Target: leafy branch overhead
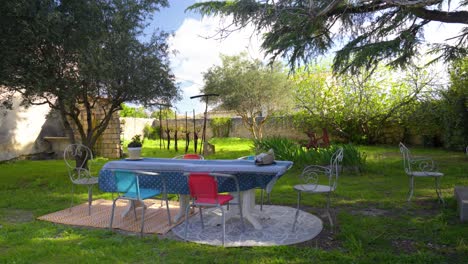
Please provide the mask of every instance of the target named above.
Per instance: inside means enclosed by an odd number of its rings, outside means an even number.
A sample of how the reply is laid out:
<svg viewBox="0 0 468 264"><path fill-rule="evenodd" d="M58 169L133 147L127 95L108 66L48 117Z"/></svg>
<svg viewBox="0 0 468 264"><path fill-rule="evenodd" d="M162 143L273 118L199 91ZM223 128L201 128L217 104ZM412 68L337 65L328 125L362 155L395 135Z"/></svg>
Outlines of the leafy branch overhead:
<svg viewBox="0 0 468 264"><path fill-rule="evenodd" d="M236 0L232 1L215 1L196 3L187 9L209 16L233 16L233 24L224 29L221 34L245 27L249 24L254 25L257 32L264 33L262 47L274 59L279 56L286 58L292 68L304 63L310 62L318 56L323 55L338 46L343 46L336 54L333 67L336 72L355 71L363 66L369 66L383 60L388 60L390 65L402 67L408 65L413 57L417 55L420 47L425 43L424 30L432 22L439 22L449 24L455 23L463 25L468 24L468 1L460 1L459 5L449 0L378 0L356 1L334 0L259 0ZM430 52L438 54L437 60L450 61L468 56L468 27L464 27L460 32L453 32L453 36L444 42L431 45Z"/></svg>

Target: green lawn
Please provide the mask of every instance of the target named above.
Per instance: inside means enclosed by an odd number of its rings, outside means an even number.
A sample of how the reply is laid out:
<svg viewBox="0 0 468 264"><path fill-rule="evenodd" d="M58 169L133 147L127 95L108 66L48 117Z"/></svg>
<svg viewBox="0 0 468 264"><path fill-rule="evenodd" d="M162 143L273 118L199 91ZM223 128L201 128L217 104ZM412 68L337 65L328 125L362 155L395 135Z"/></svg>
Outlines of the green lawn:
<svg viewBox="0 0 468 264"><path fill-rule="evenodd" d="M36 161L19 161L0 164L0 263L225 263L468 263L468 223L459 223L453 192L454 185L468 185L468 158L464 154L436 149L411 148L414 154L421 155L431 155L438 163L441 171L445 173L442 183L443 195L446 201L446 207L440 206L437 202L432 179L416 179L415 199L410 205L405 202L408 189L408 180L403 171L401 158L397 146L387 147L382 146L374 147L367 146L359 148L367 154L367 168L361 175L342 174L340 178L337 192L332 202L337 219L337 228L332 234L325 218L325 228L315 240L292 246L244 248L224 248L187 243L153 235L146 236L142 239L135 235L127 235L105 230L72 227L35 220L38 216L69 207L71 186L62 160ZM213 139L217 154L206 157L210 159L227 159L252 154L250 140L229 138L231 139ZM277 204L295 206L296 194L291 188L302 168L294 167L276 183L272 193L271 202ZM170 157L178 154L174 151L160 150L158 141L145 141L143 156ZM306 210L319 215L326 201L321 196L304 195L303 202ZM111 194L99 192L96 187L93 198L111 199ZM85 202L87 198L86 189L78 188L80 202ZM93 168L96 173L107 160L98 158ZM180 155L185 143L179 141Z"/></svg>

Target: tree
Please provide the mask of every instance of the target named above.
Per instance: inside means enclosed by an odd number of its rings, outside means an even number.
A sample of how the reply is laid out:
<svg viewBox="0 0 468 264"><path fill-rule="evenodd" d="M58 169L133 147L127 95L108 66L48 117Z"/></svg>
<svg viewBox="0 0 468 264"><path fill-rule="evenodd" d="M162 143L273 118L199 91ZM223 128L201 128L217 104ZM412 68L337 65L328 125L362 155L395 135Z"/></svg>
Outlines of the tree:
<svg viewBox="0 0 468 264"><path fill-rule="evenodd" d="M417 103L408 112L404 121L405 128L418 134L424 136L424 144L427 144L436 146L442 144L447 148L455 150L464 150L468 144L468 58L454 61L449 68L450 79L450 83L420 98Z"/></svg>
<svg viewBox="0 0 468 264"><path fill-rule="evenodd" d="M430 89L436 76L429 76L427 72L417 68L405 73L391 71L384 67L376 67L370 71L363 69L359 74L351 75L334 76L329 68L323 65L314 67L310 66L309 70L300 69L291 77L296 85L295 92L295 99L300 111L298 115L301 123L313 126L319 126L331 129L342 137L348 140L361 143L376 144L381 137L385 127L389 125L396 125L400 123L400 113L407 107L415 102L421 92Z"/></svg>
<svg viewBox="0 0 468 264"><path fill-rule="evenodd" d="M265 51L272 55L272 60L281 55L288 59L289 63L293 68L303 62L307 63L319 56L325 54L335 48L341 42L348 42L336 54L333 67L336 72L343 72L349 70L353 72L359 71L363 66L369 67L387 59L390 66L403 66L408 65L424 43L424 29L431 22L468 24L468 13L466 9L468 1L461 0L455 8L451 0L379 0L357 1L329 0L293 0L235 0L233 1L213 1L197 3L187 8L205 15L233 16L233 22L232 27L228 26L220 32L224 34L253 23L257 32L264 34L262 46ZM468 26L460 32L453 32L452 45L445 43L432 45L431 51L439 54L438 60L450 61L457 58L462 58L468 56Z"/></svg>
<svg viewBox="0 0 468 264"><path fill-rule="evenodd" d="M255 139L262 138L262 130L264 125L267 121L274 111L282 109L290 104L290 84L281 64L276 63L269 67L265 66L258 60L249 60L245 53L235 56L221 56L222 66L212 66L204 75L205 85L202 90L203 93L212 93L219 94L219 97L213 97L215 100L210 99L209 103L219 104L219 107L226 110L233 110L241 117L244 125Z"/></svg>
<svg viewBox="0 0 468 264"><path fill-rule="evenodd" d="M445 146L454 149L462 150L468 146L468 58L464 58L453 62L450 71L449 70L451 83L447 91L443 92L443 116L442 118L443 122Z"/></svg>
<svg viewBox="0 0 468 264"><path fill-rule="evenodd" d="M161 114L161 118L164 119L170 119L174 118L175 113L172 109L168 108L164 108L160 110L153 111L150 116L151 116L151 118L159 119Z"/></svg>
<svg viewBox="0 0 468 264"><path fill-rule="evenodd" d="M4 99L16 92L22 94L25 105L46 104L60 113L67 134L73 143L76 138L81 138L82 143L91 148L106 128L113 114L120 109L123 102L133 102L145 105L157 100L168 101L178 98L179 90L174 84L174 77L170 71L168 57L167 34L162 32L155 33L149 42L141 42L138 38L142 33L145 18L160 7L168 5L166 0L142 1L135 0L67 1L40 0L36 1L11 1L3 1L0 7L2 15L0 19L0 56L2 64L0 71L0 82L9 92ZM102 107L105 114L103 120L95 120L92 110L98 107ZM105 107L99 103L106 102Z"/></svg>
<svg viewBox="0 0 468 264"><path fill-rule="evenodd" d="M145 108L140 106L141 107L131 107L125 104L122 104L121 106L121 110L119 113L121 117L130 117L143 118L147 118L148 116L149 115L145 112Z"/></svg>

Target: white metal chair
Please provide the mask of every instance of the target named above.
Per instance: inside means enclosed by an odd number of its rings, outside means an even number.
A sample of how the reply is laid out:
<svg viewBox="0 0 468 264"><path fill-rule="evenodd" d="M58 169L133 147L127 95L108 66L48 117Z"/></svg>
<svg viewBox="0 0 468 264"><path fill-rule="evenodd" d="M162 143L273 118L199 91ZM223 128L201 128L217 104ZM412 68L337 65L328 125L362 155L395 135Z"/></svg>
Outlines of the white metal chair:
<svg viewBox="0 0 468 264"><path fill-rule="evenodd" d="M438 198L440 202L445 203L441 195L440 183L440 179L444 174L437 171L436 165L434 161L430 158L426 157L420 157L416 158L412 156L408 148L404 144L400 142L399 144L400 152L402 153L405 172L410 178L410 185L409 194L407 200L409 203L413 195L414 189L414 178L427 177L434 177L435 181L435 188Z"/></svg>
<svg viewBox="0 0 468 264"><path fill-rule="evenodd" d="M113 170L116 185L116 189L119 194L119 196L113 200L113 203L109 228L112 229L116 201L120 199L128 200L132 202L132 206L134 211L134 215L135 219L137 218L136 214L136 210L135 201L141 202L142 206L142 210L141 227L140 236L143 236L145 216L146 207L144 204L143 200L162 194L166 202L166 207L168 219L168 224L171 225L171 219L167 195L166 183L163 177L163 190L158 189L154 188L141 188L139 182L139 175L158 176L160 173L145 171Z"/></svg>
<svg viewBox="0 0 468 264"><path fill-rule="evenodd" d="M230 194L218 194L217 178L220 177L229 178L235 181L237 190L239 209L242 226L242 229L245 230L242 209L239 184L237 179L234 175L217 173L212 173L196 172L185 174L188 178L188 183L190 194L191 202L187 205L185 213L185 232L184 239L187 240L189 221L189 211L190 207L198 207L201 220L202 228L204 228L203 216L202 211L202 207L216 207L220 209L222 214L222 229L223 227L222 241L223 247L225 244L225 221L224 210L222 206L227 204L235 198Z"/></svg>
<svg viewBox="0 0 468 264"><path fill-rule="evenodd" d="M330 212L330 199L331 193L335 191L337 187L337 183L343 157L343 148L340 147L332 156L330 161L330 165L328 166L311 165L304 168L304 169L300 176L303 184L295 185L294 188L298 193L297 202L297 208L292 229L293 232L295 232L296 225L300 209L301 193L310 193L327 194L327 199L326 212L330 222L331 227L333 228L333 223L332 218ZM324 176L328 178L328 185L323 185L319 184L319 180L320 176Z"/></svg>
<svg viewBox="0 0 468 264"><path fill-rule="evenodd" d="M72 193L70 211L73 206L74 190L75 185L87 186L88 190L88 214L91 215L92 195L92 187L98 183L98 177L93 177L91 174L91 165L90 161L94 158L92 152L89 148L82 144L71 144L65 148L64 153L64 160L67 167L69 176L72 183Z"/></svg>

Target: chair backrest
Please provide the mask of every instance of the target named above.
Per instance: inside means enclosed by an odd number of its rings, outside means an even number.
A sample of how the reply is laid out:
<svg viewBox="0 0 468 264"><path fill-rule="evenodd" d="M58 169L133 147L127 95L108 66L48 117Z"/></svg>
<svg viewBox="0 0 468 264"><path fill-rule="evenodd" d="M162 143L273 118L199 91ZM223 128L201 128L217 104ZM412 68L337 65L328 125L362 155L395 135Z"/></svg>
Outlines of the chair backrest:
<svg viewBox="0 0 468 264"><path fill-rule="evenodd" d="M127 192L134 193L137 197L139 200L140 198L139 179L135 173L131 171L121 170L114 170L113 172L116 185L116 191L120 193L129 193Z"/></svg>
<svg viewBox="0 0 468 264"><path fill-rule="evenodd" d="M86 177L90 177L90 170L91 172L90 164L88 161L93 159L93 155L91 150L86 146L82 144L70 144L65 148L63 157L69 173L69 175L72 181L82 178Z"/></svg>
<svg viewBox="0 0 468 264"><path fill-rule="evenodd" d="M400 152L402 153L403 159L403 163L405 171L407 174L411 173L412 169L411 168L411 154L409 150L404 144L400 142L399 144Z"/></svg>
<svg viewBox="0 0 468 264"><path fill-rule="evenodd" d="M204 157L202 155L196 154L186 154L178 156L177 156L172 159L187 159L200 160L204 160Z"/></svg>
<svg viewBox="0 0 468 264"><path fill-rule="evenodd" d="M324 166L313 165L305 167L303 171L300 176L302 181L307 184L312 184L319 185L319 179L321 175L328 177L329 183L331 190L335 190L337 186L339 172L341 168L341 164L343 157L343 148L340 147L332 156L330 160L330 165Z"/></svg>
<svg viewBox="0 0 468 264"><path fill-rule="evenodd" d="M329 165L330 172L329 185L334 189L336 189L340 170L341 170L341 164L344 156L342 147L340 147L332 156L330 160L330 167Z"/></svg>
<svg viewBox="0 0 468 264"><path fill-rule="evenodd" d="M212 176L208 173L190 173L188 176L188 181L190 193L191 197L198 199L200 198L213 199L217 199L218 193L218 188L216 178Z"/></svg>

